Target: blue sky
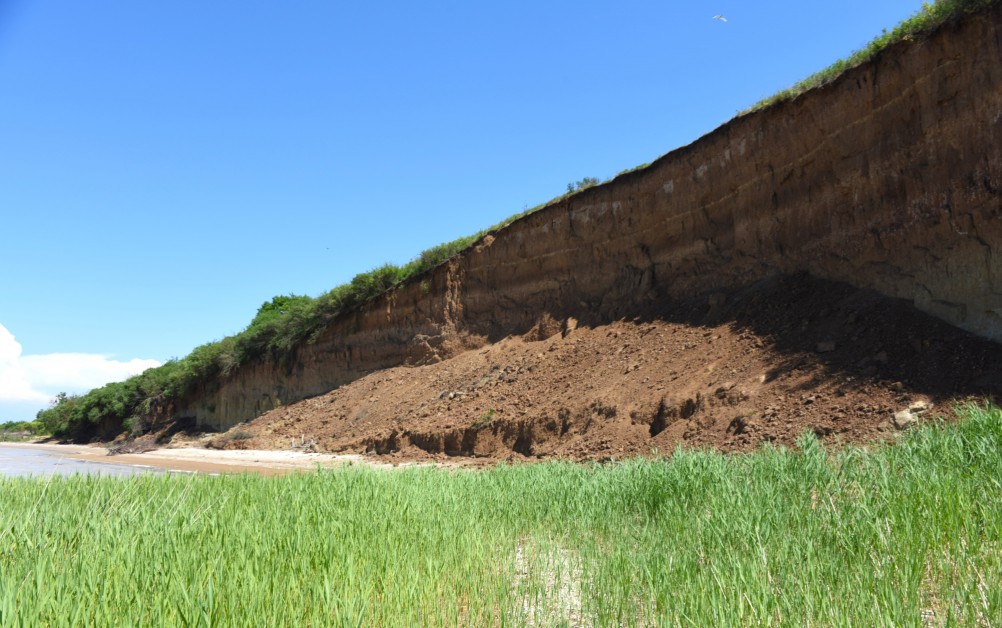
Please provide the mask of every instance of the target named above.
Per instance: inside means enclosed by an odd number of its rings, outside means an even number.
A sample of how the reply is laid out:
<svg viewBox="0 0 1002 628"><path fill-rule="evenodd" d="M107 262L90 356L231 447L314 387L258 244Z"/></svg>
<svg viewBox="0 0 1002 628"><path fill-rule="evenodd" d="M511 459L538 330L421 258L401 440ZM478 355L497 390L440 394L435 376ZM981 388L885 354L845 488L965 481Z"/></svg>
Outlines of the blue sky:
<svg viewBox="0 0 1002 628"><path fill-rule="evenodd" d="M272 2L0 0L0 421L30 419L55 391L82 391L243 329L263 301L287 293L316 295L384 262L404 263L423 249L476 231L562 193L568 183L589 176L605 179L693 141L749 106L846 55L919 9L920 0L844 1L838 3L645 0L554 2Z"/></svg>

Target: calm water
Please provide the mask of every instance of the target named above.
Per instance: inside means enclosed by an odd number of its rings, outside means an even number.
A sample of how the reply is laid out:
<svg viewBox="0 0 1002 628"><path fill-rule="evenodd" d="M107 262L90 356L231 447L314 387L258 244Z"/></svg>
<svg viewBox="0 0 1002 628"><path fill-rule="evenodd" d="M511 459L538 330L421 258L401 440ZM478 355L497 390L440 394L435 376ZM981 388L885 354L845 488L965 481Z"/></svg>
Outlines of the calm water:
<svg viewBox="0 0 1002 628"><path fill-rule="evenodd" d="M162 470L127 465L86 461L62 457L52 452L42 450L4 446L0 448L0 476L44 476L53 474L70 475L77 473L116 476L129 476L145 473L158 473Z"/></svg>

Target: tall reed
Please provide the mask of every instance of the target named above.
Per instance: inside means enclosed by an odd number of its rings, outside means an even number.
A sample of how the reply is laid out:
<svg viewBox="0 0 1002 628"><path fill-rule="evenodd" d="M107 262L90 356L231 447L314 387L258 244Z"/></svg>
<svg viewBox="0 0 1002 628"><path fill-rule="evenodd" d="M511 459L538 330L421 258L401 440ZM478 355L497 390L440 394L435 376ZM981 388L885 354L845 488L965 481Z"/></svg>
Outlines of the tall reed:
<svg viewBox="0 0 1002 628"><path fill-rule="evenodd" d="M355 467L278 478L181 476L22 478L0 479L0 625L182 625L205 626L278 625L623 625L920 625L923 620L952 625L1000 625L1002 610L1002 411L993 407L966 406L958 423L928 425L890 446L828 450L809 435L796 451L769 449L743 456L678 450L668 459L640 459L612 465L536 464L471 471L432 469L381 470Z"/></svg>

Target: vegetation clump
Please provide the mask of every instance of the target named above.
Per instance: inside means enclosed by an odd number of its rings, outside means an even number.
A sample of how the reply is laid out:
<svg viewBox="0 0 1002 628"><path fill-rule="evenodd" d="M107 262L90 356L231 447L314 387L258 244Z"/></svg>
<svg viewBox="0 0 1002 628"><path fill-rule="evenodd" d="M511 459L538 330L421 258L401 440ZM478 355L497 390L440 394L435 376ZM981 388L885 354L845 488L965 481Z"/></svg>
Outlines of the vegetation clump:
<svg viewBox="0 0 1002 628"><path fill-rule="evenodd" d="M598 178L592 177L585 177L577 182L571 182L567 184L567 193L570 194L599 185L601 182Z"/></svg>
<svg viewBox="0 0 1002 628"><path fill-rule="evenodd" d="M30 440L46 434L45 426L41 422L37 421L9 421L4 423L0 423L0 441L19 441Z"/></svg>

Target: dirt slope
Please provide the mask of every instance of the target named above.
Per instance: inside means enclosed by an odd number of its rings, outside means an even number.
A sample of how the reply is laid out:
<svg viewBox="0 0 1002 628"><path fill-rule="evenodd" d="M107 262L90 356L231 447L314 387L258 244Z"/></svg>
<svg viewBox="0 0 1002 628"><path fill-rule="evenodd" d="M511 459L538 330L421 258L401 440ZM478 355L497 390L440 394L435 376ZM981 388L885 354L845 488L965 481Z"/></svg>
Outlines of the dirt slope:
<svg viewBox="0 0 1002 628"><path fill-rule="evenodd" d="M659 304L636 318L587 328L572 320L542 325L521 337L510 337L433 365L388 368L320 396L275 409L216 438L213 445L228 448L285 448L305 442L324 452L364 452L401 459L451 458L484 461L558 457L602 460L672 450L679 445L745 452L767 441L790 446L807 429L828 440L871 441L895 434L909 417L894 414L913 406L915 418L926 421L939 414L951 415L951 403L975 395L998 396L1002 373L1000 346L941 322L903 302L841 284L798 275L769 280L732 295L715 294L688 302Z"/></svg>

